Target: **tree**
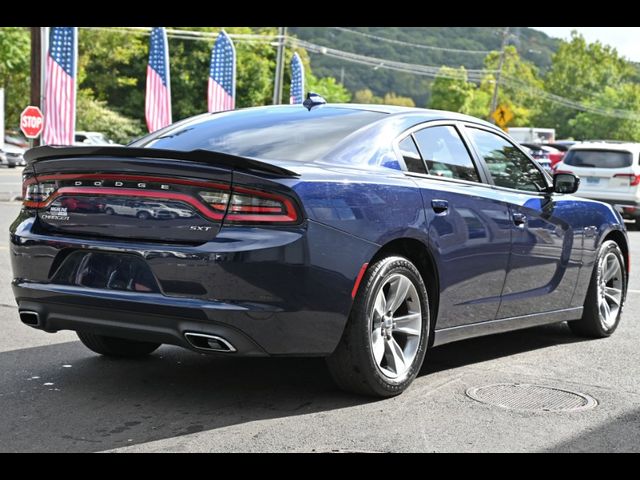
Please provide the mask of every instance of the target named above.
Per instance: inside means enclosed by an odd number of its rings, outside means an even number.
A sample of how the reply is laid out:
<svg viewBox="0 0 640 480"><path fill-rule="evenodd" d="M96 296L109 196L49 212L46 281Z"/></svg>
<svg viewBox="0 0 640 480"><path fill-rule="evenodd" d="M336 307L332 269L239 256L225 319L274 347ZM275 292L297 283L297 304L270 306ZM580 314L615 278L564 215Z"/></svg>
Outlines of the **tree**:
<svg viewBox="0 0 640 480"><path fill-rule="evenodd" d="M310 92L316 93L323 97L327 102L334 103L346 103L350 101L351 97L351 93L333 77L326 77L318 78L312 73L309 55L305 49L297 48L295 50L289 49L285 49L285 63L283 97L284 103L288 103L287 101L290 97L291 75L290 65L294 52L298 53L304 66L305 78L305 93Z"/></svg>
<svg viewBox="0 0 640 480"><path fill-rule="evenodd" d="M76 126L77 130L92 131L102 132L109 138L116 142L125 144L146 132L141 122L124 116L108 108L105 101L95 99L90 89L80 89L77 95L77 115Z"/></svg>
<svg viewBox="0 0 640 480"><path fill-rule="evenodd" d="M606 117L600 114L588 112L580 112L568 122L573 137L581 139L593 139L598 138L614 140L635 141L640 141L640 122L636 120L611 117ZM617 88L608 86L587 103L591 106L603 109L616 109L634 112L640 112L640 84L626 83Z"/></svg>
<svg viewBox="0 0 640 480"><path fill-rule="evenodd" d="M30 34L28 28L20 27L1 27L0 32L0 87L5 88L5 124L7 129L19 129L19 117L22 110L29 104L30 96Z"/></svg>
<svg viewBox="0 0 640 480"><path fill-rule="evenodd" d="M382 103L388 105L393 105L411 107L415 107L415 104L412 98L397 95L393 92L389 92L384 95Z"/></svg>
<svg viewBox="0 0 640 480"><path fill-rule="evenodd" d="M622 88L622 84L637 78L637 72L630 63L620 57L615 49L597 42L587 43L583 36L574 31L569 41L562 41L557 51L552 58L552 65L544 80L544 87L546 91L562 97L582 103L597 103L605 90L609 87L618 90ZM555 128L557 135L561 137L574 135L574 127L585 120L585 115L579 122L577 118L580 114L578 110L549 101L543 103L539 113L536 117L536 123L540 126ZM605 123L609 121L601 116L600 121Z"/></svg>
<svg viewBox="0 0 640 480"><path fill-rule="evenodd" d="M502 77L498 97L498 105L503 104L508 106L515 114L510 126L526 126L530 124L532 116L536 113L538 104L537 99L530 94L530 89L540 89L544 86L538 75L537 69L533 64L522 59L514 46L506 46L502 71ZM492 73L482 79L479 88L473 90L471 95L461 112L482 118L488 118L490 114L490 104L495 86L496 78ZM484 63L486 69L495 71L499 68L500 52L494 51L486 56Z"/></svg>
<svg viewBox="0 0 640 480"><path fill-rule="evenodd" d="M462 66L457 69L444 66L439 71L439 73L432 85L431 95L429 107L435 109L458 112L461 112L469 102L475 88L475 85L467 80L467 74L466 69Z"/></svg>

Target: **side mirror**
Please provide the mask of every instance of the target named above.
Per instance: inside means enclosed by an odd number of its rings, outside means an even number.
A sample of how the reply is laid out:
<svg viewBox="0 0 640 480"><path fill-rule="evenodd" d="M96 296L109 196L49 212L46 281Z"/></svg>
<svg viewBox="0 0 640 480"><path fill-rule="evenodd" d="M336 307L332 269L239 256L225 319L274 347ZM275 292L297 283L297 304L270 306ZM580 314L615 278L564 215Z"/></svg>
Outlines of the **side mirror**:
<svg viewBox="0 0 640 480"><path fill-rule="evenodd" d="M553 176L553 191L556 193L567 194L571 194L575 193L578 189L580 184L580 178L572 173L558 173Z"/></svg>

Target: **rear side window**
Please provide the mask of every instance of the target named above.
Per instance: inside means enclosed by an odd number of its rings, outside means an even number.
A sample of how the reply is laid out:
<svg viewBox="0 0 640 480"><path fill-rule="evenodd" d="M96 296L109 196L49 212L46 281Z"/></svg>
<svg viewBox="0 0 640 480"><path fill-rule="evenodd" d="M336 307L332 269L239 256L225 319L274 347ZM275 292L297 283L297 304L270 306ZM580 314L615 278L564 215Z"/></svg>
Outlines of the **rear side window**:
<svg viewBox="0 0 640 480"><path fill-rule="evenodd" d="M476 182L480 181L477 171L469 154L456 129L451 126L437 126L426 128L415 133L414 134L421 155L425 162L430 175Z"/></svg>
<svg viewBox="0 0 640 480"><path fill-rule="evenodd" d="M570 150L564 159L564 163L571 166L593 168L621 168L630 167L633 162L633 157L630 152L618 151L596 150Z"/></svg>
<svg viewBox="0 0 640 480"><path fill-rule="evenodd" d="M409 172L426 174L427 170L413 139L411 135L410 135L398 144L400 151Z"/></svg>

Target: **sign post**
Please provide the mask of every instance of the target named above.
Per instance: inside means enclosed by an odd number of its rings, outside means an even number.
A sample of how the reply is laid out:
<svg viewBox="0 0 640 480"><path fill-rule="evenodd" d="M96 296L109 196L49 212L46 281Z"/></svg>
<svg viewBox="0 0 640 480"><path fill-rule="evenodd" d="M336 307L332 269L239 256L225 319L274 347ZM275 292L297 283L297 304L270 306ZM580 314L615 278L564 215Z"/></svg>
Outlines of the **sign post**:
<svg viewBox="0 0 640 480"><path fill-rule="evenodd" d="M20 118L20 129L27 139L35 139L39 137L43 129L43 115L40 109L36 106L28 106L22 111Z"/></svg>

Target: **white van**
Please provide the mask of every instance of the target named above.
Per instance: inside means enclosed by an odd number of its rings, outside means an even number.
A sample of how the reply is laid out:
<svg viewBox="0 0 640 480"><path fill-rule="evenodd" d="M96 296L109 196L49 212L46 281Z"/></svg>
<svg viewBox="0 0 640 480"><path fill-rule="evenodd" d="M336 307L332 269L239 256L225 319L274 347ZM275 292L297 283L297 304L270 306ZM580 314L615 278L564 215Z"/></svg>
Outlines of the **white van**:
<svg viewBox="0 0 640 480"><path fill-rule="evenodd" d="M573 173L580 177L581 181L579 189L576 195L609 203L615 205L622 214L624 218L636 220L636 228L640 223L640 143L606 142L586 142L574 145L569 149L561 162L557 164L556 173L567 172Z"/></svg>

